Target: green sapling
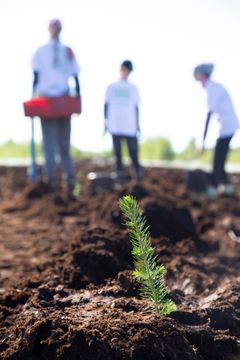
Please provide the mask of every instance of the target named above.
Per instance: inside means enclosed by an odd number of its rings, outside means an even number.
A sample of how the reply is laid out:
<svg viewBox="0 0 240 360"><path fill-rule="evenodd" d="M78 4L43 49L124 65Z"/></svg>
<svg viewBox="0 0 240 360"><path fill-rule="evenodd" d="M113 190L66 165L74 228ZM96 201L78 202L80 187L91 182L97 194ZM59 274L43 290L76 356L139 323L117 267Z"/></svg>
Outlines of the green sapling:
<svg viewBox="0 0 240 360"><path fill-rule="evenodd" d="M129 231L132 245L132 253L134 260L134 268L133 275L139 284L141 295L150 302L146 309L148 311L154 311L166 315L177 309L175 304L172 300L166 299L167 292L164 285L164 276L166 271L164 265L157 265L157 256L154 249L151 245L151 240L149 230L149 228L146 223L146 219L143 215L139 204L136 199L129 195L119 199L119 204L120 208L123 213L125 221L125 224Z"/></svg>

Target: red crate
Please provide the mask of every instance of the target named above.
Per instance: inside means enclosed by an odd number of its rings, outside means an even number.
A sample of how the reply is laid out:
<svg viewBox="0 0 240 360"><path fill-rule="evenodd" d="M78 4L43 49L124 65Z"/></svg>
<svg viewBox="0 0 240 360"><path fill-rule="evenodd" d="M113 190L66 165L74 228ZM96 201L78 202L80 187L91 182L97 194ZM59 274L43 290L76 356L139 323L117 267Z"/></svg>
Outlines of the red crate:
<svg viewBox="0 0 240 360"><path fill-rule="evenodd" d="M51 119L56 118L60 118L69 116L73 114L81 114L81 97L62 96L60 97L42 97L34 98L30 100L23 103L25 116L33 117L38 116L42 118Z"/></svg>

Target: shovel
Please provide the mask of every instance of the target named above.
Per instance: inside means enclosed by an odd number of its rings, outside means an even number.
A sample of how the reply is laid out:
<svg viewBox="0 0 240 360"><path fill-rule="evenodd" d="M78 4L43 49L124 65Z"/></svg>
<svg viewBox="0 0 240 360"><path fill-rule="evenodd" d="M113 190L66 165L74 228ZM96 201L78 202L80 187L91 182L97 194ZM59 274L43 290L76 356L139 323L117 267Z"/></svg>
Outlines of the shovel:
<svg viewBox="0 0 240 360"><path fill-rule="evenodd" d="M36 156L35 137L34 121L34 117L31 117L31 141L30 146L31 160L31 164L28 169L28 177L30 182L34 182L36 181L38 176L37 171Z"/></svg>

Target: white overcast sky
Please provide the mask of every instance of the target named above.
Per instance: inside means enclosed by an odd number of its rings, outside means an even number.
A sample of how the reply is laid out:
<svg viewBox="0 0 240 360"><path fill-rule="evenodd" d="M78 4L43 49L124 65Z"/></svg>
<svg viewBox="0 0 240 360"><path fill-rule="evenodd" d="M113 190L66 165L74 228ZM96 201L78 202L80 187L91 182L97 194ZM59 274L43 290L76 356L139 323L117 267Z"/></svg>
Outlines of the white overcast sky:
<svg viewBox="0 0 240 360"><path fill-rule="evenodd" d="M234 0L15 0L0 0L0 34L1 44L0 67L0 99L1 105L0 142L12 139L18 142L27 141L30 135L30 121L23 116L22 102L31 96L32 75L30 65L32 55L36 48L48 40L47 26L50 18L59 17L63 23L62 41L73 48L82 70L80 76L83 101L83 113L80 118L73 119L72 142L83 150L100 150L111 146L110 137L102 138L103 120L102 110L105 89L108 84L118 79L120 62L126 58L132 59L136 68L131 80L139 87L141 98L141 111L142 137L168 136L176 149L182 149L192 137L200 140L205 119L206 101L204 90L193 80L192 73L194 65L203 62L210 61L215 63L214 79L224 84L231 94L237 112L240 117L240 12L240 0ZM209 141L210 145L217 135L217 126L212 126ZM41 131L37 120L37 138L41 140ZM240 134L235 139L235 145L240 145Z"/></svg>

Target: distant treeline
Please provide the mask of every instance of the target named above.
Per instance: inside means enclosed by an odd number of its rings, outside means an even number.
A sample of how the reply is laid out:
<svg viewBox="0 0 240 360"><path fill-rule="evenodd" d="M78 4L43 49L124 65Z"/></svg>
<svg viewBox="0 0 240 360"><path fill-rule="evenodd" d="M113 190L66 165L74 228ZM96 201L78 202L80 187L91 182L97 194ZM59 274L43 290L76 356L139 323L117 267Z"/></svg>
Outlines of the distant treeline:
<svg viewBox="0 0 240 360"><path fill-rule="evenodd" d="M184 150L181 152L175 152L171 143L167 138L159 137L154 139L150 138L141 143L140 148L140 156L142 160L185 160L187 161L196 159L208 162L212 159L212 149L207 149L203 154L199 155L199 151L196 145L195 140L191 140ZM30 158L29 143L22 143L20 144L10 140L0 145L0 158ZM71 150L73 157L77 159L96 158L98 157L103 158L109 158L113 155L111 151L97 152L89 152L83 151L73 146ZM229 161L232 163L240 163L240 147L232 150L229 157ZM38 158L42 158L42 149L41 144L37 143L36 146L36 153ZM127 149L125 146L123 150L125 158L127 156Z"/></svg>

